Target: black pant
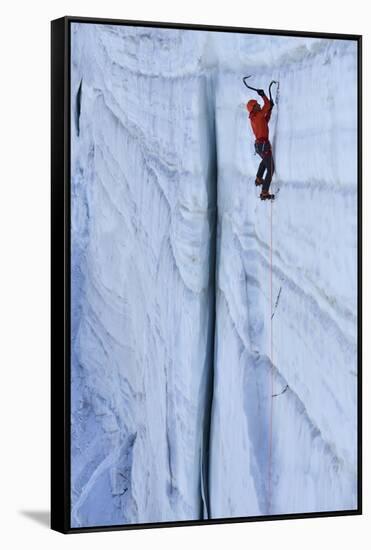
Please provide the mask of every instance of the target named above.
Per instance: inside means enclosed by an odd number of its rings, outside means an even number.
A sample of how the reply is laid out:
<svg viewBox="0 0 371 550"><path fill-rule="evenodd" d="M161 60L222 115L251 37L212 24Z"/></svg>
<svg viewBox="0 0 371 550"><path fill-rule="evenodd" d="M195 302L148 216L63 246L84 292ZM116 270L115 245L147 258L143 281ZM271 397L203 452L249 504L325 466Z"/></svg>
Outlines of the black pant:
<svg viewBox="0 0 371 550"><path fill-rule="evenodd" d="M269 141L261 142L256 140L255 145L255 151L262 159L258 168L257 172L256 177L262 179L265 171L267 172L263 182L262 188L263 192L269 191L269 187L274 173L274 163L272 153L271 145Z"/></svg>

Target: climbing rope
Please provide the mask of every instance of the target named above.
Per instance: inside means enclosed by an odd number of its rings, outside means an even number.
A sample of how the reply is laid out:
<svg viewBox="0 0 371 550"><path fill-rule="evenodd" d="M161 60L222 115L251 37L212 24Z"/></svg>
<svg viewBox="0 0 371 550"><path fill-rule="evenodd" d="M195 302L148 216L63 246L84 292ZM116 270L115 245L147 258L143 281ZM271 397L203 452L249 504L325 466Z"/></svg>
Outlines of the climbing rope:
<svg viewBox="0 0 371 550"><path fill-rule="evenodd" d="M270 359L271 363L270 368L270 401L269 424L268 461L268 495L267 502L268 514L271 514L272 498L272 464L273 442L273 399L275 395L274 386L274 376L273 367L274 363L273 352L273 319L274 315L273 294L273 201L271 201L270 216ZM273 83L277 85L275 103L277 107L277 111L274 135L272 141L272 151L273 149L273 144L275 141L278 117L279 87L279 81L272 81L269 87L269 91L270 99L272 99L271 92L271 87Z"/></svg>
<svg viewBox="0 0 371 550"><path fill-rule="evenodd" d="M272 259L273 253L273 201L271 201L270 216L270 358L271 362L270 373L270 401L269 436L268 467L268 515L271 511L272 489L272 450L273 428L273 400L274 390L273 367L273 263Z"/></svg>

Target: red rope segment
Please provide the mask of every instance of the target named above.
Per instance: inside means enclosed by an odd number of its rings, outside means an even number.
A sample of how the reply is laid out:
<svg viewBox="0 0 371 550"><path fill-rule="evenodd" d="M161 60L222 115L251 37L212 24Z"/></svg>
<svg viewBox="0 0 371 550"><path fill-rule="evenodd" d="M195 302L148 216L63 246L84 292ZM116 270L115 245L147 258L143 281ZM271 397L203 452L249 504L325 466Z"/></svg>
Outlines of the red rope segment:
<svg viewBox="0 0 371 550"><path fill-rule="evenodd" d="M272 488L272 450L273 428L273 397L274 391L273 368L273 284L272 267L273 263L272 260L273 238L273 200L271 200L270 223L270 358L271 362L270 373L270 410L269 433L269 445L268 468L268 514L272 513L271 512Z"/></svg>

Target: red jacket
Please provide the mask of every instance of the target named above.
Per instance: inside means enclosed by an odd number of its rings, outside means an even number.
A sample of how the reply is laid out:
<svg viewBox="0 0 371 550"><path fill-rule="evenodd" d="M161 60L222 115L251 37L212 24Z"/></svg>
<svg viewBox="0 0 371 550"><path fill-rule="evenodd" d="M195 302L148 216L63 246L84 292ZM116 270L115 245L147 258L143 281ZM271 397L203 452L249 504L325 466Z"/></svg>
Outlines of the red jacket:
<svg viewBox="0 0 371 550"><path fill-rule="evenodd" d="M269 130L268 123L270 119L271 113L271 107L269 99L263 95L264 105L260 111L254 112L252 111L249 116L253 132L257 140L268 140L269 136Z"/></svg>

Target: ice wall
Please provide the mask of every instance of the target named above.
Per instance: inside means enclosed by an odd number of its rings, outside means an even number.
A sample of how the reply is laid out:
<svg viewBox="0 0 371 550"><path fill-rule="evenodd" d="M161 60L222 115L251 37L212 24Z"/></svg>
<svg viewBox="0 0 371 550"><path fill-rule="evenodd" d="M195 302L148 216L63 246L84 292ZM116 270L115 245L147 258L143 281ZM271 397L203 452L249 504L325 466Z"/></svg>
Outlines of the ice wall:
<svg viewBox="0 0 371 550"><path fill-rule="evenodd" d="M214 395L211 440L210 490L211 514L216 517L354 509L356 505L356 342L357 258L356 254L357 172L356 47L352 42L313 39L271 38L244 36L229 36L220 47L216 102L218 168L218 268ZM252 138L244 103L255 95L241 86L241 74L254 74L254 83L266 89L272 79L280 81L279 99L270 123L276 168L272 192L278 192L276 203L260 202L254 181L259 158L253 154ZM233 51L239 52L230 66Z"/></svg>
<svg viewBox="0 0 371 550"><path fill-rule="evenodd" d="M200 519L206 504L207 488L203 487L202 456L207 451L209 414L210 377L213 357L214 311L215 142L213 138L213 99L209 99L211 78L207 69L200 69L199 59L205 48L206 34L162 30L72 24L72 113L72 316L72 526L79 526Z"/></svg>
<svg viewBox="0 0 371 550"><path fill-rule="evenodd" d="M72 210L72 525L76 527L355 508L356 504L356 61L355 45L349 42L82 24L72 24L71 116L72 162L71 200ZM277 171L273 187L280 190L274 205L260 201L253 180L258 165L244 103L253 96L242 84L242 76L249 74L265 89L272 78L280 81L280 96L270 124ZM214 279L216 246L217 285ZM218 209L217 237L214 221Z"/></svg>

